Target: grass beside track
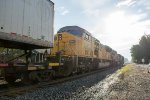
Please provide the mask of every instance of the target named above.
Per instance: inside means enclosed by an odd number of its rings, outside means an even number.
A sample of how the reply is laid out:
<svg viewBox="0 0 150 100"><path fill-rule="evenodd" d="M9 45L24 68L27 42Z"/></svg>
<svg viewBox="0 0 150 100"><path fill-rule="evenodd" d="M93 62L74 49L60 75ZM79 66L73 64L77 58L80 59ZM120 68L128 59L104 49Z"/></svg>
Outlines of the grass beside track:
<svg viewBox="0 0 150 100"><path fill-rule="evenodd" d="M131 64L128 64L126 65L116 72L116 74L120 75L119 76L118 75L119 79L124 80L124 75L131 70L131 68L135 65Z"/></svg>
<svg viewBox="0 0 150 100"><path fill-rule="evenodd" d="M118 69L117 73L124 74L129 71L130 71L132 66L133 66L133 64L129 64L123 67L119 70Z"/></svg>

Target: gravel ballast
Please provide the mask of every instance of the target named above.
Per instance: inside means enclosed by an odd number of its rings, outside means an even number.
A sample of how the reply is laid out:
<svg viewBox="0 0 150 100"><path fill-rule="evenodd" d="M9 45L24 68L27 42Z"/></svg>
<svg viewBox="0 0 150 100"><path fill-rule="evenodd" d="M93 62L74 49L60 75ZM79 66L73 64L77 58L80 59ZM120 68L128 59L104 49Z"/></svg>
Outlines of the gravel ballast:
<svg viewBox="0 0 150 100"><path fill-rule="evenodd" d="M6 99L17 100L150 100L150 68L147 66L131 64L131 65L124 67L121 70L115 71L119 68L113 68L106 71L88 76L82 78L56 85L44 88L39 89L35 91L30 92L20 95L16 97L8 98Z"/></svg>
<svg viewBox="0 0 150 100"><path fill-rule="evenodd" d="M74 98L75 99L77 99L73 97L76 96L78 94L83 93L83 92L91 87L95 86L94 85L99 83L99 82L110 74L114 73L118 68L116 67L117 68L112 68L101 72L96 74L91 75L78 79L71 81L56 85L44 88L36 89L38 90L30 92L20 95L19 95L16 97L2 97L5 98L13 100L62 100L66 99L70 100Z"/></svg>

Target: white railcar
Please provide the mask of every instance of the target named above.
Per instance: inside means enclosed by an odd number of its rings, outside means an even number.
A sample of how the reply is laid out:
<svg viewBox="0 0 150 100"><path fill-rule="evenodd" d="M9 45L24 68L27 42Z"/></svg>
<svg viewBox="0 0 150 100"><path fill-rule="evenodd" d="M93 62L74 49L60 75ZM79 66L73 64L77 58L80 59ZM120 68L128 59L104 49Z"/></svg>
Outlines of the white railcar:
<svg viewBox="0 0 150 100"><path fill-rule="evenodd" d="M28 47L27 49L29 48L28 46L32 47L35 49L46 48L53 47L53 33L54 13L54 4L52 1L48 0L0 0L0 35L1 45L4 46L13 48L11 47L17 48L23 46Z"/></svg>

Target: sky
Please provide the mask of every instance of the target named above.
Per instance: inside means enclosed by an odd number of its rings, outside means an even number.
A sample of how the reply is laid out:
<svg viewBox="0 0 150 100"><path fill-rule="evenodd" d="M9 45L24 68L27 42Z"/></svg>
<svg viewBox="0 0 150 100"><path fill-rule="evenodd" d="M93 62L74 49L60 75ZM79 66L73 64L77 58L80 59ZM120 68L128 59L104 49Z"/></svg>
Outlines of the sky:
<svg viewBox="0 0 150 100"><path fill-rule="evenodd" d="M55 33L61 28L65 26L70 26L74 25L79 26L87 30L103 44L109 46L125 57L131 60L131 56L130 51L132 45L138 44L140 39L142 35L146 34L150 34L150 0L51 0L54 2L55 6L55 21L54 25Z"/></svg>

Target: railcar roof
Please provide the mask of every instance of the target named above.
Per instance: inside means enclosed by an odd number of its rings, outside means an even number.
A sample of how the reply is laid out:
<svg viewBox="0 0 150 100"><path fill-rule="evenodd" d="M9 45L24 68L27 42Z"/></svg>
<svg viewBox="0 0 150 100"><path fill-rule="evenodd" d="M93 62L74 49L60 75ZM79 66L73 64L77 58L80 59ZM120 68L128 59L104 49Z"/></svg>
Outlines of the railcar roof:
<svg viewBox="0 0 150 100"><path fill-rule="evenodd" d="M57 32L59 33L64 32L68 32L72 34L77 36L82 37L82 35L86 33L86 34L91 35L91 33L90 33L86 30L78 26L67 26L62 28Z"/></svg>

